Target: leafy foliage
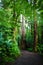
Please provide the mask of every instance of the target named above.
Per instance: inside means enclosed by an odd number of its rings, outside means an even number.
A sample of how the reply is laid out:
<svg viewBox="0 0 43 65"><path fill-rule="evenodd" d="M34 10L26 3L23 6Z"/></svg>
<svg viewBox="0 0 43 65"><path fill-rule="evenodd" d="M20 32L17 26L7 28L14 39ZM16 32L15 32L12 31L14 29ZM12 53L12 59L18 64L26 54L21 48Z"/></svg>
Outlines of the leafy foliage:
<svg viewBox="0 0 43 65"><path fill-rule="evenodd" d="M13 40L13 38L14 36L13 36L13 29L14 27L13 27L14 25L12 26L12 20L11 19L9 19L10 16L13 15L5 10L5 9L0 9L0 55L1 55L1 57L3 57L4 58L5 57L6 61L8 60L9 61L10 58L15 58L18 57L20 55L20 51L18 47L18 45L17 43L16 40ZM11 57L9 58L9 57ZM9 13L9 14L8 13ZM8 58L8 59L7 59Z"/></svg>
<svg viewBox="0 0 43 65"><path fill-rule="evenodd" d="M27 47L27 50L32 51L33 51L33 49L34 43L33 45L34 41L34 21L36 20L37 24L37 31L36 29L38 36L38 40L37 38L38 42L37 47L37 52L42 53L43 51L43 0L2 0L2 4L3 4L2 8L0 8L0 54L3 59L6 58L4 59L8 61L13 59L11 58L15 58L14 59L20 55L20 50L18 46L19 45L21 44L21 36L22 38L20 28L22 23L20 23L20 15L22 14L25 18L25 25L27 21L28 26L27 27L27 29L25 26L26 30L25 39ZM36 19L35 18L36 16Z"/></svg>

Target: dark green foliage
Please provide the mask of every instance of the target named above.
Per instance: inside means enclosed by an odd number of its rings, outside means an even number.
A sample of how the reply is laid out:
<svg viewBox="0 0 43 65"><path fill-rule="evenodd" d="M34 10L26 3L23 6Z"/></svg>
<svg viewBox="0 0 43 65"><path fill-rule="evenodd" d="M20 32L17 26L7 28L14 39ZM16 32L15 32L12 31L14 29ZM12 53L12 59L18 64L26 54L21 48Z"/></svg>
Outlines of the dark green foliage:
<svg viewBox="0 0 43 65"><path fill-rule="evenodd" d="M29 0L29 3L28 0L2 0L3 7L1 8L0 9L0 56L2 59L2 61L7 61L5 62L10 61L12 61L18 57L19 55L20 57L20 51L19 47L21 47L21 43L22 41L21 40L22 36L22 32L19 30L22 30L21 27L22 22L20 22L20 15L22 14L23 17L25 17L25 25L27 24L28 26L27 27L25 26L25 31L26 29L25 34L25 39L24 37L25 40L24 41L26 46L26 50L31 51L33 51L34 41L34 21L37 22L37 27L36 32L37 30L38 40L37 38L38 42L36 43L38 43L36 47L38 53L39 53L43 54L43 1L41 0ZM36 18L37 19L34 18L35 16Z"/></svg>
<svg viewBox="0 0 43 65"><path fill-rule="evenodd" d="M2 59L2 61L10 61L14 59L16 59L16 56L17 58L20 54L20 51L18 47L18 44L15 38L15 40L12 39L14 38L13 34L13 30L14 26L13 28L14 24L13 25L12 27L11 21L12 23L11 19L9 23L9 19L8 16L9 18L8 11L7 13L4 9L0 9L0 20L1 18L0 23L0 56Z"/></svg>
<svg viewBox="0 0 43 65"><path fill-rule="evenodd" d="M43 55L43 44L41 43L42 44L38 44L37 49L38 52Z"/></svg>

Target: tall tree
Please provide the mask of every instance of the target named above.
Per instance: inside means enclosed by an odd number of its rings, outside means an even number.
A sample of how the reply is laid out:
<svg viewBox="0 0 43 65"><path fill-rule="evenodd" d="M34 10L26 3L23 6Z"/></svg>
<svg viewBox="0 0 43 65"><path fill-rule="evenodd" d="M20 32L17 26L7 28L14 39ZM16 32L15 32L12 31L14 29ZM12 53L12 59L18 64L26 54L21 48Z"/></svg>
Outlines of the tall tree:
<svg viewBox="0 0 43 65"><path fill-rule="evenodd" d="M37 4L37 0L36 0L31 1L33 2L33 10L34 14L33 12L34 20L34 42L33 49L36 53L37 49L37 45L38 41L37 29L37 14L36 10Z"/></svg>
<svg viewBox="0 0 43 65"><path fill-rule="evenodd" d="M21 19L22 17L21 22L21 35L22 33L21 40L21 48L24 49L26 48L25 39L25 18L21 13Z"/></svg>

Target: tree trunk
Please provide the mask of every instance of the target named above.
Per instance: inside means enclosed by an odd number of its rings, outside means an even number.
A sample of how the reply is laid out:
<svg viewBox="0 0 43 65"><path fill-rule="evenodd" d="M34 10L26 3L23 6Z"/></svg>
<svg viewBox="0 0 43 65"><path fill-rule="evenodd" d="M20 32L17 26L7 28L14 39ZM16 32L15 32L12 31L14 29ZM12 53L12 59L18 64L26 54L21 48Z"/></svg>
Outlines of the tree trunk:
<svg viewBox="0 0 43 65"><path fill-rule="evenodd" d="M33 49L36 53L37 51L37 44L38 40L37 29L37 21L34 21L34 45Z"/></svg>
<svg viewBox="0 0 43 65"><path fill-rule="evenodd" d="M21 29L22 27L22 33L21 44L21 49L25 49L26 48L25 41L25 19L23 15L22 18L22 24L21 22L22 26Z"/></svg>
<svg viewBox="0 0 43 65"><path fill-rule="evenodd" d="M41 27L41 43L43 43L43 24Z"/></svg>

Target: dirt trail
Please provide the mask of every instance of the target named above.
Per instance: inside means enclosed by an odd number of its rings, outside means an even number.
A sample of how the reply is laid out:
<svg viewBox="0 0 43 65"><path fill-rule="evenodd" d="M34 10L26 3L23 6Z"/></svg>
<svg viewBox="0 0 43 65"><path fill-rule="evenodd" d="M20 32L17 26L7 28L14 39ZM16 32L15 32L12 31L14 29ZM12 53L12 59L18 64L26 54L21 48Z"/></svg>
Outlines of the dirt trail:
<svg viewBox="0 0 43 65"><path fill-rule="evenodd" d="M38 55L38 54L26 51L22 51L22 56L18 59L16 60L15 65L43 65L43 56Z"/></svg>
<svg viewBox="0 0 43 65"><path fill-rule="evenodd" d="M19 57L15 62L16 63L12 62L5 64L7 65L43 65L43 56L39 55L36 53L25 51L20 52L22 53L22 56Z"/></svg>

